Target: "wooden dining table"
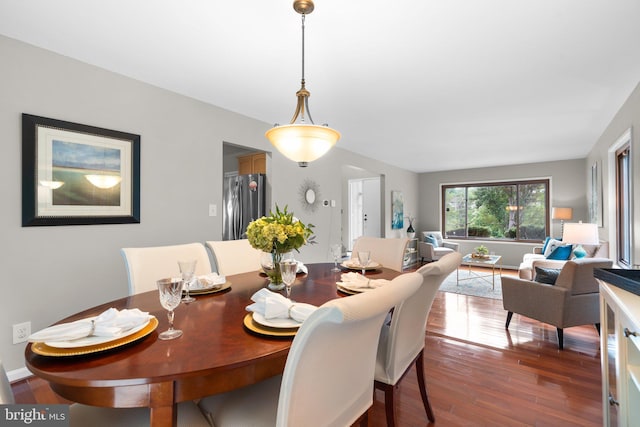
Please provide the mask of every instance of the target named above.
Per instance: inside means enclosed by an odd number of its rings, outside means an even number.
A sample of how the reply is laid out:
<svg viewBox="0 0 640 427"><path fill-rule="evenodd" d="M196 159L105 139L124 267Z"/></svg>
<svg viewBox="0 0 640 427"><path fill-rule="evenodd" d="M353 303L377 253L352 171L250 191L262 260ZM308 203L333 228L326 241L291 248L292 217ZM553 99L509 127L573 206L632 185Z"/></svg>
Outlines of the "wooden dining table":
<svg viewBox="0 0 640 427"><path fill-rule="evenodd" d="M158 333L168 328L167 314L160 304L157 290L121 298L75 314L57 323L63 323L98 315L112 306L117 309L138 308L155 316L159 322L157 329L136 341L110 350L76 356L45 356L34 351L29 343L25 351L26 366L35 375L49 382L52 389L61 396L73 402L106 407L150 407L150 426L176 426L176 403L241 388L282 373L293 338L268 336L257 333L243 325L251 296L269 282L262 273L256 271L226 277L231 287L223 292L197 296L197 300L190 304L181 304L175 311L175 327L184 331L179 339L165 341L158 338ZM298 275L291 294L292 300L319 306L328 301L345 295L337 290L336 281L340 280L340 272L332 272L333 263L307 264L308 273ZM365 274L372 279L392 279L401 273L385 268L378 268Z"/></svg>

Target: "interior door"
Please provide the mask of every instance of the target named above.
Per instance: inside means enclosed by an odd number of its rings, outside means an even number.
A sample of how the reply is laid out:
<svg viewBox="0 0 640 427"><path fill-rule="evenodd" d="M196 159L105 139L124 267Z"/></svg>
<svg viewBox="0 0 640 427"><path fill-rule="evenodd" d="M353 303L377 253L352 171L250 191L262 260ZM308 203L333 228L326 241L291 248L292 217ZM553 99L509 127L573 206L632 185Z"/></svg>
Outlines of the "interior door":
<svg viewBox="0 0 640 427"><path fill-rule="evenodd" d="M380 178L373 178L369 179L364 179L362 188L363 192L363 235L370 237L381 237L381 210L380 183Z"/></svg>
<svg viewBox="0 0 640 427"><path fill-rule="evenodd" d="M347 250L351 251L355 240L360 236L381 237L381 204L380 177L375 178L353 179L348 180L349 198L349 209L348 213L349 217L349 225L347 245Z"/></svg>

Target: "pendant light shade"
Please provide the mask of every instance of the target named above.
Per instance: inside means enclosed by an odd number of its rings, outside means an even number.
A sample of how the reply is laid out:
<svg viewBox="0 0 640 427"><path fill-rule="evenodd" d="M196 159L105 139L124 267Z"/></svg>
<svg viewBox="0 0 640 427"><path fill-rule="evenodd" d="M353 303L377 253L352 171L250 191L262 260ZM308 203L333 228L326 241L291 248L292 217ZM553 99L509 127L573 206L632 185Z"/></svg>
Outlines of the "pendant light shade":
<svg viewBox="0 0 640 427"><path fill-rule="evenodd" d="M301 88L296 94L298 100L296 110L291 122L287 125L276 125L264 134L274 147L286 157L298 163L300 167L307 167L309 162L316 160L328 152L340 138L340 133L326 125L315 125L311 117L308 105L308 99L311 93L305 88L304 65L304 42L305 16L313 11L314 5L311 0L295 0L293 5L295 12L302 14L302 71ZM308 124L305 119L305 111L308 118ZM300 122L296 123L299 118Z"/></svg>
<svg viewBox="0 0 640 427"><path fill-rule="evenodd" d="M336 143L340 137L340 133L329 127L310 124L290 124L288 125L276 126L266 132L266 136L269 140L284 156L304 166L309 162L316 160L328 152Z"/></svg>

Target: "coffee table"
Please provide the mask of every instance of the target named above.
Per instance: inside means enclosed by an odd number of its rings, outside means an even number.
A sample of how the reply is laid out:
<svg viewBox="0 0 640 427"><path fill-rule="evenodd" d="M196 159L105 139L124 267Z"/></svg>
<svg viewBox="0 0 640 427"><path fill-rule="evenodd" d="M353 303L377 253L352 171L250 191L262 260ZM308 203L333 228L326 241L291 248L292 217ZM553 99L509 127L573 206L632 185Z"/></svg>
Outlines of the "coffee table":
<svg viewBox="0 0 640 427"><path fill-rule="evenodd" d="M499 269L500 276L502 272L502 257L499 255L488 255L487 258L474 258L471 254L467 254L462 259L461 265L466 265L469 269L469 278L459 278L459 266L456 272L457 285L461 281L479 278L487 282L492 284L492 290L495 290L495 279L496 265L500 262ZM471 270L471 266L491 267L491 274L482 274ZM488 277L491 277L491 282L489 282Z"/></svg>

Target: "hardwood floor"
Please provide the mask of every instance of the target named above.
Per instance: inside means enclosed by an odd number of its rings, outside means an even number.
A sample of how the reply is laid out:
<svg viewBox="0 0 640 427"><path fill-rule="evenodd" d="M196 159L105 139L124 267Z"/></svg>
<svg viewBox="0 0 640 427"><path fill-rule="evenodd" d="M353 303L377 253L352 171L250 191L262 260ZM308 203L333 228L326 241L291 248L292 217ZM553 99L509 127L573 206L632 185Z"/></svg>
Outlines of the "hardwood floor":
<svg viewBox="0 0 640 427"><path fill-rule="evenodd" d="M429 397L435 413L436 423L430 424L425 415L417 385L415 371L411 370L400 383L397 395L397 425L404 427L435 425L445 427L468 426L534 426L538 427L579 426L602 426L600 356L598 334L593 326L568 328L565 332L565 349L558 350L555 328L515 314L508 332L504 328L506 315L500 300L474 297L438 292L430 314L425 341L425 373ZM12 385L18 403L64 403L42 380L31 378ZM381 392L376 392L373 408L369 417L369 426L385 427L384 397Z"/></svg>

